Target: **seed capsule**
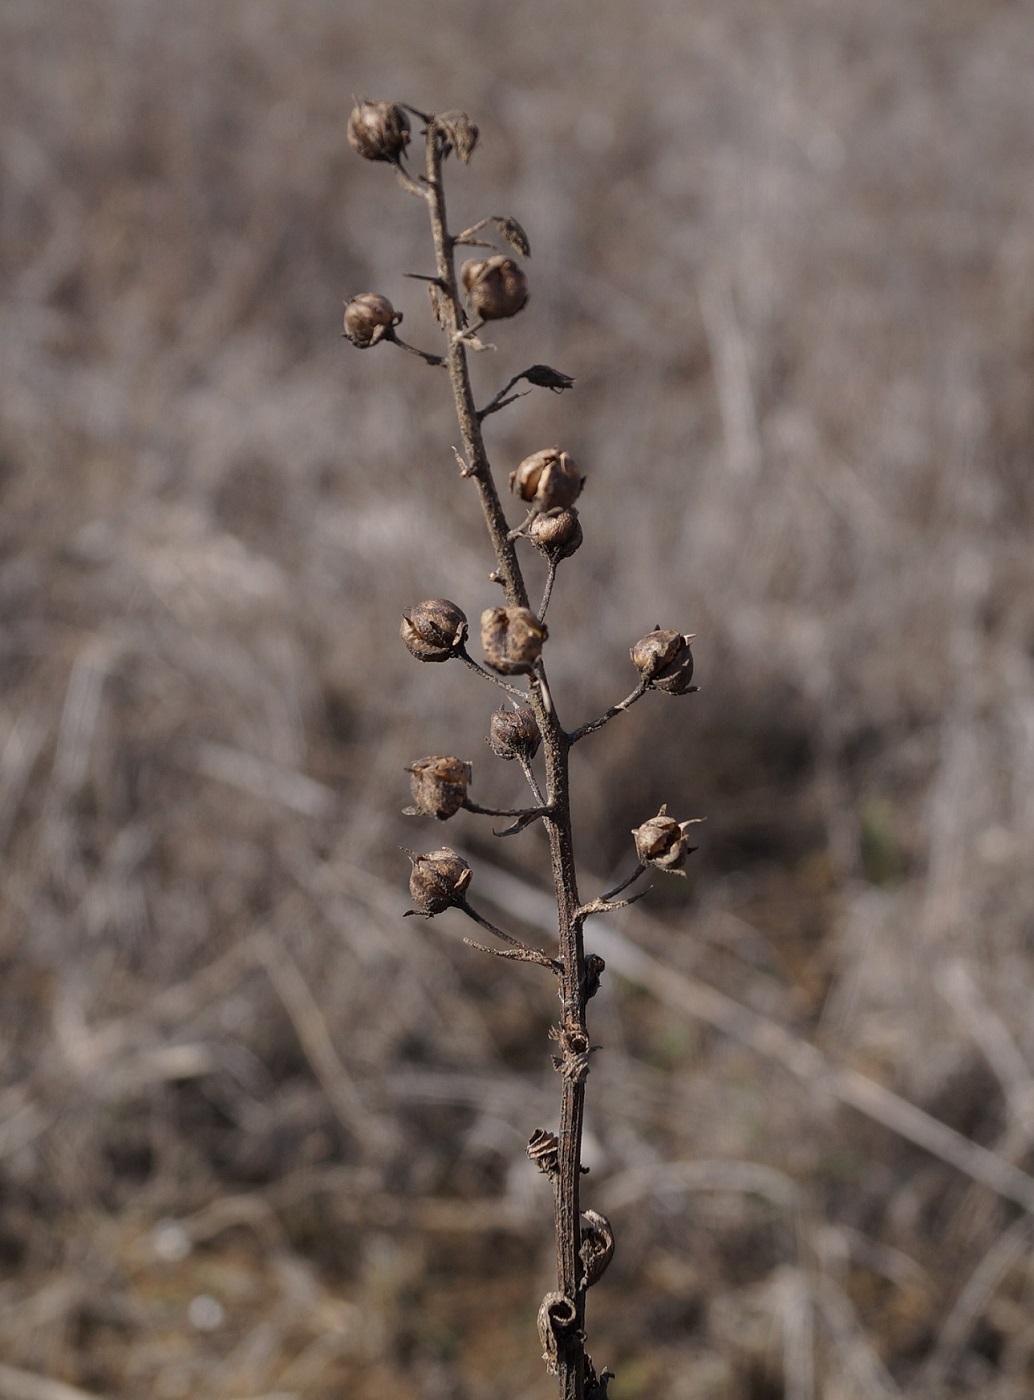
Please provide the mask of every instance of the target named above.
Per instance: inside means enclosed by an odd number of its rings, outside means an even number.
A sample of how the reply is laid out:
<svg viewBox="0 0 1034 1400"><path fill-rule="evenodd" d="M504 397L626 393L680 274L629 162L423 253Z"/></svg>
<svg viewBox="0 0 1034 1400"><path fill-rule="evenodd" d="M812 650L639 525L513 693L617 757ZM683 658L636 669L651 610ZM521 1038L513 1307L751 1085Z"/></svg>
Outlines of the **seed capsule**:
<svg viewBox="0 0 1034 1400"><path fill-rule="evenodd" d="M468 786L472 777L471 765L454 757L429 756L416 761L407 770L411 775L411 790L415 807L407 810L407 815L421 814L444 820L452 816L465 804Z"/></svg>
<svg viewBox="0 0 1034 1400"><path fill-rule="evenodd" d="M400 631L403 642L412 655L423 662L443 662L458 654L464 646L468 633L467 617L456 604L444 599L431 599L423 602L404 612Z"/></svg>
<svg viewBox="0 0 1034 1400"><path fill-rule="evenodd" d="M412 868L409 884L410 893L419 913L432 917L461 902L472 878L472 870L465 860L450 848L442 848L427 854L411 856Z"/></svg>
<svg viewBox="0 0 1034 1400"><path fill-rule="evenodd" d="M529 673L541 653L542 645L548 634L546 626L526 607L487 609L481 617L481 639L486 661L494 670L505 675Z"/></svg>
<svg viewBox="0 0 1034 1400"><path fill-rule="evenodd" d="M344 317L344 335L356 348L370 348L386 337L403 318L402 313L396 312L388 299L381 294L369 292L350 298L345 304Z"/></svg>
<svg viewBox="0 0 1034 1400"><path fill-rule="evenodd" d="M664 870L677 872L695 848L688 845L687 830L702 819L693 819L680 823L667 816L667 807L664 803L657 815L632 831L639 862Z"/></svg>
<svg viewBox="0 0 1034 1400"><path fill-rule="evenodd" d="M541 736L535 715L530 706L520 703L512 710L501 709L493 713L490 722L488 741L493 752L499 757L507 761L522 758L529 762L540 748Z"/></svg>
<svg viewBox="0 0 1034 1400"><path fill-rule="evenodd" d="M465 262L461 269L461 279L473 310L486 321L512 317L524 307L528 298L527 278L521 268L510 258L504 255L497 255L483 260L472 259Z"/></svg>
<svg viewBox="0 0 1034 1400"><path fill-rule="evenodd" d="M405 111L400 105L384 101L372 101L360 100L350 114L347 137L350 146L358 154L367 160L397 163L410 141L410 123Z"/></svg>
<svg viewBox="0 0 1034 1400"><path fill-rule="evenodd" d="M673 695L682 695L690 690L694 666L691 644L695 634L683 634L657 628L635 644L630 652L631 659L645 681L655 688Z"/></svg>
<svg viewBox="0 0 1034 1400"><path fill-rule="evenodd" d="M536 515L527 528L527 536L536 547L550 559L564 559L573 554L583 542L583 534L577 509L571 507L546 515Z"/></svg>
<svg viewBox="0 0 1034 1400"><path fill-rule="evenodd" d="M509 477L510 490L521 499L530 503L541 513L571 507L582 489L585 479L568 453L557 447L542 450L524 459Z"/></svg>

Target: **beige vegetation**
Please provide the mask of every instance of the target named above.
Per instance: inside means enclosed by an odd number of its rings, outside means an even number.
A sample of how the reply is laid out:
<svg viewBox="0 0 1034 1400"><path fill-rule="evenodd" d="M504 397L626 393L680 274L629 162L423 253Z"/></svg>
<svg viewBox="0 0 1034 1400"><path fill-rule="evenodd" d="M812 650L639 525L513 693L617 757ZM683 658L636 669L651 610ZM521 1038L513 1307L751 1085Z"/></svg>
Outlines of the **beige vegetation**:
<svg viewBox="0 0 1034 1400"><path fill-rule="evenodd" d="M531 235L530 304L475 365L482 395L541 359L577 378L562 403L540 390L487 421L501 469L562 437L590 479L580 503L587 541L551 603L550 680L566 718L589 718L630 689L629 644L655 624L696 632L698 697L652 696L577 751L576 834L590 892L630 870L630 830L664 803L709 820L690 881L669 881L595 939L610 964L595 1008L589 1162L620 1250L593 1298L593 1354L617 1372L611 1400L853 1400L1034 1394L1034 1272L1028 1216L1034 1179L1034 475L1034 27L1023 3L757 0L347 4L337 0L7 0L0 10L0 841L0 1398L468 1400L548 1395L533 1326L552 1260L548 1194L522 1150L554 1110L541 981L469 953L450 919L404 924L408 847L429 828L400 814L415 753L472 758L477 801L511 806L520 782L481 742L494 703L460 667L415 667L396 636L403 605L454 596L472 617L495 600L473 501L456 477L452 409L433 370L385 345L359 356L337 338L344 297L378 289L405 313L406 339L435 349L423 289L401 273L429 270L423 211L343 140L352 92L469 110L483 131L476 178L452 177L457 216L514 213ZM461 812L448 839L476 853L479 888L544 944L542 838L533 830L501 846Z"/></svg>

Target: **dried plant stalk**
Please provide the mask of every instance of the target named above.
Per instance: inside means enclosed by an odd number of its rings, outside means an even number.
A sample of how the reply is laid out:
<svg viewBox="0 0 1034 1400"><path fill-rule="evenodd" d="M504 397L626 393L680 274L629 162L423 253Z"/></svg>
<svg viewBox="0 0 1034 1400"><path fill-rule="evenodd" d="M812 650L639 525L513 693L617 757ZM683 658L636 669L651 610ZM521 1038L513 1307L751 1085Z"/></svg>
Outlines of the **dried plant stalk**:
<svg viewBox="0 0 1034 1400"><path fill-rule="evenodd" d="M363 292L346 302L345 335L358 349L392 343L448 370L462 441L461 475L475 484L495 558L492 578L503 588L503 606L487 610L480 622L485 667L467 653L468 622L461 608L446 599L432 599L408 609L402 621L402 639L416 659L434 663L456 658L509 692L514 706L494 715L490 743L498 758L520 759L535 805L507 812L480 807L466 796L473 766L453 756L417 759L411 768L415 806L408 811L445 821L458 810L517 817L504 836L542 820L549 842L557 915L557 954L553 958L485 920L467 898L474 874L466 861L448 847L412 857L413 914L430 918L454 907L508 946L504 950L468 940L471 946L498 957L543 966L557 977L562 1012L551 1033L561 1085L559 1132L535 1129L527 1152L554 1185L557 1285L543 1300L537 1317L544 1359L562 1400L605 1400L610 1371L597 1371L585 1349L585 1294L608 1267L615 1245L610 1223L599 1212L581 1207L583 1117L591 1048L586 1005L599 988L604 959L583 949L585 917L622 907L641 894L614 899L651 868L677 873L692 849L685 838L689 822L677 823L663 809L634 832L636 867L616 888L583 905L576 883L568 762L571 748L654 689L678 696L692 691L691 634L657 629L632 646L630 656L641 678L632 693L596 719L566 731L552 700L543 659L548 630L543 620L559 563L574 554L583 539L575 504L585 480L569 453L556 446L531 453L510 476L511 491L530 510L518 528L511 528L498 492L482 434L482 420L521 396L512 390L520 381L559 393L573 386L571 377L540 363L512 377L480 411L474 403L467 354L484 347L476 336L485 324L519 314L529 298L525 272L509 253L468 260L457 276L456 253L459 247L493 248L475 234L491 231L521 258L531 255L527 234L513 216L489 216L456 236L449 231L443 174L446 160L454 151L465 165L476 147L478 129L464 113L426 114L400 103L362 101L351 115L350 140L359 155L394 166L404 189L426 201L437 269L428 281L434 315L446 343L441 356L401 343L394 331L402 318L382 294ZM532 612L517 548L526 539L546 557L549 577L538 615ZM411 134L407 112L424 123L426 170L417 177L403 165ZM544 793L531 763L540 752L545 771Z"/></svg>

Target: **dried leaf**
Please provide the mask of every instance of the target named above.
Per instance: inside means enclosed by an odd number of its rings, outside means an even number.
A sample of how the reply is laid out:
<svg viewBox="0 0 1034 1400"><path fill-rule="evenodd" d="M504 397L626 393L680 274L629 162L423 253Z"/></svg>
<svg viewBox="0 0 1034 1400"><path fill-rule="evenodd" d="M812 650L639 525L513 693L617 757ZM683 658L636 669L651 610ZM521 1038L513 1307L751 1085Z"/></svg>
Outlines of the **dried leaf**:
<svg viewBox="0 0 1034 1400"><path fill-rule="evenodd" d="M527 234L519 222L511 216L493 216L492 221L502 237L513 250L523 257L530 257L530 244Z"/></svg>
<svg viewBox="0 0 1034 1400"><path fill-rule="evenodd" d="M437 119L462 163L468 164L479 137L479 128L464 112L456 110L439 115Z"/></svg>
<svg viewBox="0 0 1034 1400"><path fill-rule="evenodd" d="M442 302L442 293L436 283L430 282L428 286L428 293L433 317L439 327L444 329L446 324Z"/></svg>
<svg viewBox="0 0 1034 1400"><path fill-rule="evenodd" d="M549 366L537 363L524 372L523 378L536 387L543 387L555 392L560 393L573 387L575 380L571 377Z"/></svg>

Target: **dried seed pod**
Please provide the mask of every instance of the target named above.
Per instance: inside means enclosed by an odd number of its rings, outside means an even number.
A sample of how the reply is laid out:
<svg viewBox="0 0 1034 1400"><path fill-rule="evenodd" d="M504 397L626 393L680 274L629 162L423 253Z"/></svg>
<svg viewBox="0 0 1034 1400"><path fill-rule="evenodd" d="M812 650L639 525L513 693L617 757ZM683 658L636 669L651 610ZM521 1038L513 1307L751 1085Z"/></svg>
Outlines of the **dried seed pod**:
<svg viewBox="0 0 1034 1400"><path fill-rule="evenodd" d="M529 524L526 533L532 543L551 560L564 559L573 554L583 542L583 534L577 509L571 507L546 515L538 515Z"/></svg>
<svg viewBox="0 0 1034 1400"><path fill-rule="evenodd" d="M486 661L494 670L504 675L529 673L541 653L542 645L548 635L547 627L526 607L486 609L481 618L481 639Z"/></svg>
<svg viewBox="0 0 1034 1400"><path fill-rule="evenodd" d="M461 269L461 279L473 310L485 321L507 318L517 314L526 304L528 297L527 279L521 268L510 258L504 255L495 255L487 259L472 259L465 262Z"/></svg>
<svg viewBox="0 0 1034 1400"><path fill-rule="evenodd" d="M466 802L468 786L472 777L472 765L455 757L429 756L416 761L407 770L411 775L411 789L415 807L406 810L407 815L421 814L444 820L455 814Z"/></svg>
<svg viewBox="0 0 1034 1400"><path fill-rule="evenodd" d="M614 1252L614 1238L612 1229L607 1218L597 1211L586 1209L581 1212L585 1223L581 1228L581 1242L579 1252L584 1270L583 1287L587 1289L599 1281L612 1259Z"/></svg>
<svg viewBox="0 0 1034 1400"><path fill-rule="evenodd" d="M467 617L456 604L446 599L431 599L422 602L403 613L400 631L402 639L408 650L419 660L426 662L444 662L462 651L468 635Z"/></svg>
<svg viewBox="0 0 1034 1400"><path fill-rule="evenodd" d="M411 854L412 867L409 884L410 895L417 906L416 912L432 917L462 902L472 877L472 870L466 861L450 848L442 848L426 854Z"/></svg>
<svg viewBox="0 0 1034 1400"><path fill-rule="evenodd" d="M347 137L350 146L358 154L367 160L397 163L405 151L410 139L410 124L406 112L400 105L385 101L368 101L361 98L350 114Z"/></svg>
<svg viewBox="0 0 1034 1400"><path fill-rule="evenodd" d="M632 831L639 862L678 874L687 857L697 848L689 845L687 831L693 825L698 823L703 819L693 819L680 823L667 816L667 805L663 804L657 815Z"/></svg>
<svg viewBox="0 0 1034 1400"><path fill-rule="evenodd" d="M510 489L521 499L532 504L540 512L559 510L572 506L580 493L585 479L568 453L556 447L536 452L523 460L509 478Z"/></svg>
<svg viewBox="0 0 1034 1400"><path fill-rule="evenodd" d="M559 1174L559 1141L556 1135L550 1131L539 1128L533 1132L527 1147L527 1155L540 1171L552 1180Z"/></svg>
<svg viewBox="0 0 1034 1400"><path fill-rule="evenodd" d="M350 298L345 304L344 317L344 335L356 348L368 348L387 338L391 338L390 333L403 319L402 313L396 312L388 299L379 293L367 292Z"/></svg>
<svg viewBox="0 0 1034 1400"><path fill-rule="evenodd" d="M490 722L488 741L493 752L502 759L509 761L522 758L529 761L534 757L540 747L541 735L534 713L529 705L514 702L514 710L501 709L493 713Z"/></svg>
<svg viewBox="0 0 1034 1400"><path fill-rule="evenodd" d="M691 644L695 634L683 634L657 627L634 645L630 651L631 659L645 681L652 687L673 695L681 695L690 691L694 665Z"/></svg>

